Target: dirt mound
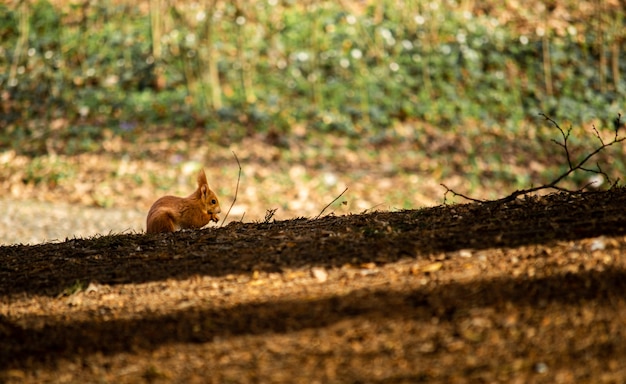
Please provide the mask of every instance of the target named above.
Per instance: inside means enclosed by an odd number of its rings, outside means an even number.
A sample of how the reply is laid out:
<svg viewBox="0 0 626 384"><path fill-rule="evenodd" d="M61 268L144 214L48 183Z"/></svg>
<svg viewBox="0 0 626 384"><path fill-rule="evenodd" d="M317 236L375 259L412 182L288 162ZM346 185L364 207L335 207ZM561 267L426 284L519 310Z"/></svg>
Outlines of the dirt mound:
<svg viewBox="0 0 626 384"><path fill-rule="evenodd" d="M499 204L465 204L406 211L257 223L232 223L222 228L150 236L138 234L107 236L40 245L0 247L0 377L8 382L94 382L386 382L623 382L626 378L626 303L625 299L626 189L616 188L607 192L551 195Z"/></svg>

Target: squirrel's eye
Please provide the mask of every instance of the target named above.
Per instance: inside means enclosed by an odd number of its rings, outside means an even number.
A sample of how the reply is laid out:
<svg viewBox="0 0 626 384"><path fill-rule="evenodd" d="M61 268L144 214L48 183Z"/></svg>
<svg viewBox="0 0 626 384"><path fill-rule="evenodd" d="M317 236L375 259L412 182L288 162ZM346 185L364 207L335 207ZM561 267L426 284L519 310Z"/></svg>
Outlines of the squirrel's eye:
<svg viewBox="0 0 626 384"><path fill-rule="evenodd" d="M211 202L211 204L216 204L217 203L215 199L212 199Z"/></svg>

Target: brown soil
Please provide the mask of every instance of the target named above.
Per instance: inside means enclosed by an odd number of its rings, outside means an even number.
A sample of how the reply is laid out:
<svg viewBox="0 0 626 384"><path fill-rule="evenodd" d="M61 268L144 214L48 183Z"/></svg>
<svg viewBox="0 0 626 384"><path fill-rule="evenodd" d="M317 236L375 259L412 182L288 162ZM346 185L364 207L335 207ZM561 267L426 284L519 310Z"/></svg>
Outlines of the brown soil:
<svg viewBox="0 0 626 384"><path fill-rule="evenodd" d="M558 194L515 201L504 205L476 204L444 206L407 211L253 223L232 223L225 227L153 236L138 234L108 236L50 244L0 247L0 380L11 382L94 382L389 383L443 382L570 383L626 382L626 212L626 189L616 188L610 191L584 194Z"/></svg>

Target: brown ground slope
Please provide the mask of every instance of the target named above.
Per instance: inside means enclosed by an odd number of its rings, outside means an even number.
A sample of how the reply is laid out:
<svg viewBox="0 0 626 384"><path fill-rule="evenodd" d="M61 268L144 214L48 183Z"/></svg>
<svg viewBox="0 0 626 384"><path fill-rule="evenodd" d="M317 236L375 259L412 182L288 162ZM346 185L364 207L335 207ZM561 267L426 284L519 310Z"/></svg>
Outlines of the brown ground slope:
<svg viewBox="0 0 626 384"><path fill-rule="evenodd" d="M0 379L9 382L275 382L296 383L536 382L617 383L626 382L626 189L616 188L610 191L586 194L558 194L497 205L479 204L444 206L418 210L259 223L233 223L223 228L155 236L121 235L43 245L0 247Z"/></svg>

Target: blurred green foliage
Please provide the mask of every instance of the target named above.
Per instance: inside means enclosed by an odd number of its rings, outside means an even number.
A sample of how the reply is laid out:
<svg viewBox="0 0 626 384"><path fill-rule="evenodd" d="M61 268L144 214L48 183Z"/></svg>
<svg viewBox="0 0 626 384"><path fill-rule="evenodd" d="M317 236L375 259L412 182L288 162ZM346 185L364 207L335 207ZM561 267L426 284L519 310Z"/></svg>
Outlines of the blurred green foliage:
<svg viewBox="0 0 626 384"><path fill-rule="evenodd" d="M46 144L23 146L24 140L63 139L74 146L67 151L91 150L100 138L99 128L107 127L118 133L129 132L146 123L179 127L204 127L235 138L256 130L288 134L296 124L313 131L384 137L389 127L407 121L421 121L448 130L461 130L467 121L513 129L542 111L554 118L581 124L600 117L609 121L624 109L626 61L620 57L625 45L624 10L599 2L556 1L543 8L528 5L530 14L515 20L504 2L365 1L358 2L256 0L243 3L206 0L202 2L122 1L80 1L53 3L43 0L0 4L0 70L2 146L18 146L17 150L46 151ZM558 9L572 17L561 26Z"/></svg>

